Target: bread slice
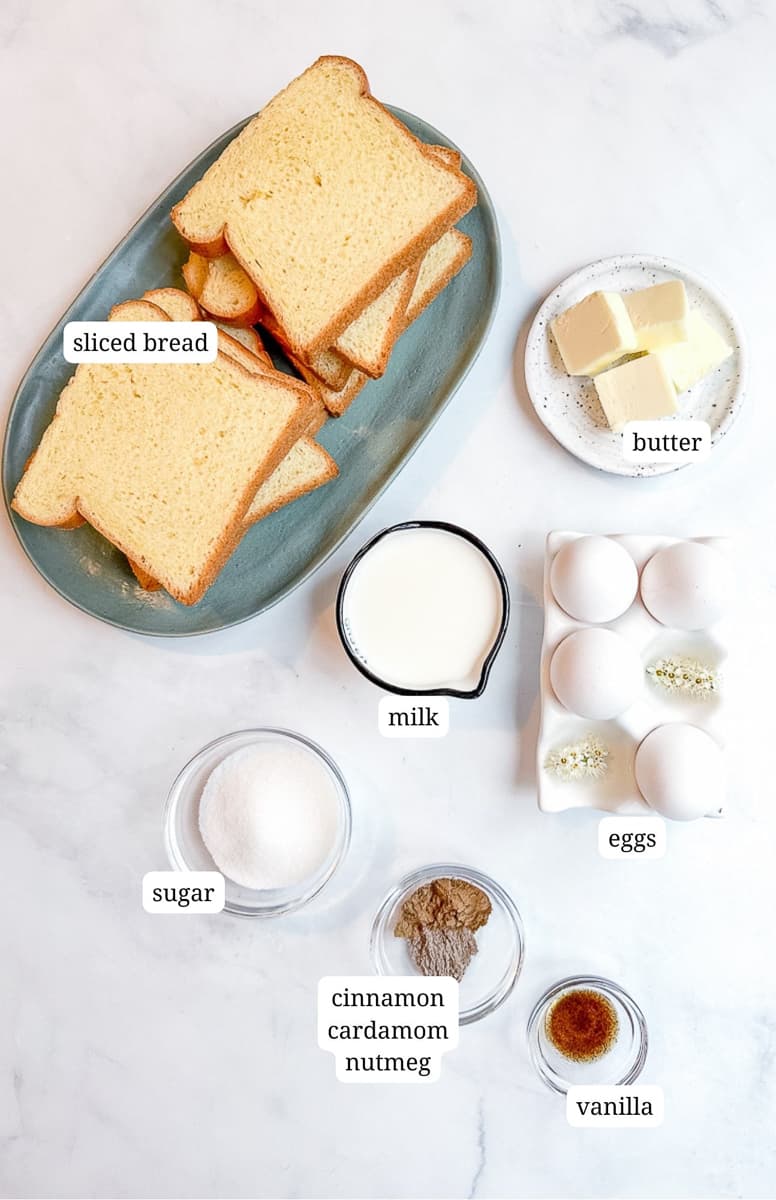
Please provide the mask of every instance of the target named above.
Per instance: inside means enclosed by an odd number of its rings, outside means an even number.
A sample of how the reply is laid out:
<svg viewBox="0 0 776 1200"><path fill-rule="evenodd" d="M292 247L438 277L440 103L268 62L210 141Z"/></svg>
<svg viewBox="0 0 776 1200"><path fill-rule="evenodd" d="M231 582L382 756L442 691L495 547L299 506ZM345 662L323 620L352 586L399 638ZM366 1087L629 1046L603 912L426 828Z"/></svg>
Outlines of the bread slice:
<svg viewBox="0 0 776 1200"><path fill-rule="evenodd" d="M386 290L353 322L347 327L334 343L334 350L354 368L373 378L381 377L385 372L393 346L406 326L406 314L424 256L390 284ZM459 152L445 146L433 145L428 147L435 158L453 168L461 169L461 156Z"/></svg>
<svg viewBox="0 0 776 1200"><path fill-rule="evenodd" d="M254 327L245 327L235 326L227 328L217 322L218 328L239 342L247 349L264 361L269 366L273 366L272 361L265 348L259 333Z"/></svg>
<svg viewBox="0 0 776 1200"><path fill-rule="evenodd" d="M404 319L403 329L416 320L470 259L472 251L472 241L458 229L452 229L442 236L424 256ZM291 360L316 393L332 416L341 416L370 379L363 372L353 371L345 387L338 391L332 391L320 383L305 364L297 360Z"/></svg>
<svg viewBox="0 0 776 1200"><path fill-rule="evenodd" d="M80 364L59 398L56 413L18 484L12 506L24 518L40 525L65 526L83 517L185 605L198 602L234 548L244 527L243 519L258 490L301 435L310 417L310 393L288 377L252 374L221 353L212 364ZM164 316L154 303L138 301L117 306L111 313L111 320L157 320Z"/></svg>
<svg viewBox="0 0 776 1200"><path fill-rule="evenodd" d="M430 249L423 258L415 285L407 307L404 328L416 320L429 305L470 260L472 253L472 243L470 238L460 230L454 228L445 233Z"/></svg>
<svg viewBox="0 0 776 1200"><path fill-rule="evenodd" d="M289 378L283 372L277 372L258 335L254 330L238 330L233 328L228 331L219 329L219 352L228 356L253 374L278 374L283 379ZM196 320L201 319L201 313L194 299L181 290L173 287L144 292L143 300L154 302L161 310L160 316L175 321ZM326 419L326 411L319 398L310 391L309 420L305 429L306 434L312 436L321 428ZM320 446L321 455L318 460L318 476L326 463L327 479L337 474L336 465ZM264 515L262 503L256 507L252 505L246 516L246 523L251 524ZM260 348L258 353L252 348L256 344Z"/></svg>
<svg viewBox="0 0 776 1200"><path fill-rule="evenodd" d="M287 346L304 360L332 345L341 332L400 274L476 203L476 188L465 175L441 161L371 96L365 72L350 59L331 56L320 59L267 105L228 146L200 180L172 210L172 220L191 248L209 258L229 248L253 281L260 299L283 331Z"/></svg>
<svg viewBox="0 0 776 1200"><path fill-rule="evenodd" d="M246 525L254 524L273 512L329 482L338 475L337 465L323 447L310 436L303 436L294 445L277 468L258 490L244 519ZM128 563L142 590L154 591L162 587L152 574L130 557Z"/></svg>
<svg viewBox="0 0 776 1200"><path fill-rule="evenodd" d="M226 254L214 260L210 261L192 252L188 261L182 266L182 272L189 291L209 314L218 320L230 324L249 327L257 323L263 310L254 284L231 254Z"/></svg>
<svg viewBox="0 0 776 1200"><path fill-rule="evenodd" d="M143 299L155 304L173 321L192 321L202 319L202 309L194 292L188 294L181 289L172 287L151 289L143 294ZM226 325L221 324L216 320L216 324L219 329L219 347L223 349L237 341L247 350L260 359L270 368L274 370L274 365L266 350L259 334L255 328ZM224 338L228 339L224 344Z"/></svg>
<svg viewBox="0 0 776 1200"><path fill-rule="evenodd" d="M252 281L230 252L210 261L192 251L182 269L184 280L189 291L209 316L218 322L226 322L233 332L240 328L248 328L261 321L271 330L279 341L283 342L283 333L272 320L271 316L256 300L257 294ZM329 386L335 388L343 386L352 368L342 357L332 350L326 350L314 356L314 374Z"/></svg>
<svg viewBox="0 0 776 1200"><path fill-rule="evenodd" d="M420 261L401 274L343 332L330 350L313 356L307 366L331 389L340 391L344 386L352 369L361 370L375 379L384 373L393 345L404 327L404 317L420 267ZM250 280L245 273L240 281L239 267L230 253L218 259L208 260L192 252L183 268L183 274L190 291L210 314L218 318L219 311L240 312L240 321L255 320L252 296L256 293ZM219 272L219 264L228 264L218 285L222 300L219 308L210 307L207 302L208 295L207 278ZM434 145L429 148L439 160L454 168L461 168L461 154L449 147ZM275 326L275 333L282 342L283 332ZM247 298L241 306L241 296ZM215 288L211 288L209 294L213 295Z"/></svg>
<svg viewBox="0 0 776 1200"><path fill-rule="evenodd" d="M255 330L223 329L219 328L219 352L226 355L253 374L278 375L285 380L289 377L277 371ZM143 294L142 300L155 304L159 310L156 319L169 319L175 321L200 320L202 316L200 309L193 297L177 288L163 288L149 291ZM304 433L312 435L321 428L326 418L326 410L318 396L311 390L309 394L310 418ZM252 347L259 346L258 352Z"/></svg>
<svg viewBox="0 0 776 1200"><path fill-rule="evenodd" d="M256 523L269 513L337 477L338 468L331 456L310 436L304 436L291 449L272 474L258 490L244 518L245 526ZM256 331L231 329L230 333L219 331L219 349L253 373L264 374L275 369ZM145 292L143 299L156 303L161 310L159 317L179 321L202 319L200 310L193 298L179 289L163 288ZM151 574L130 558L129 564L143 590L157 590L160 586ZM315 398L311 418L307 427L308 435L316 433L326 419L326 411L319 397ZM248 348L259 346L259 354Z"/></svg>
<svg viewBox="0 0 776 1200"><path fill-rule="evenodd" d="M273 321L270 314L255 302L257 294L252 281L230 252L210 261L192 251L182 269L184 280L189 291L209 316L215 320L228 322L232 329L247 328L261 320L279 341L283 342L283 332ZM332 388L344 386L352 367L332 349L315 354L312 364L315 375Z"/></svg>

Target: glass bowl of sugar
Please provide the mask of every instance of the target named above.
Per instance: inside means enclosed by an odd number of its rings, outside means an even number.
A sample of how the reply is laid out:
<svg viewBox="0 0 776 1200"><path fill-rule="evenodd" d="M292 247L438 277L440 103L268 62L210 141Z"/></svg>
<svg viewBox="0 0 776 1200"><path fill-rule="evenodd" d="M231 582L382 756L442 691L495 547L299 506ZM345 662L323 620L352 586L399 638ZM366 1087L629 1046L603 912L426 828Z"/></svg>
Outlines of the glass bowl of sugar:
<svg viewBox="0 0 776 1200"><path fill-rule="evenodd" d="M352 817L348 789L339 768L320 746L299 733L277 728L259 728L230 733L206 745L183 768L168 794L164 815L165 846L172 869L182 871L221 871L225 881L225 911L244 916L274 917L299 909L319 894L343 861L350 843Z"/></svg>

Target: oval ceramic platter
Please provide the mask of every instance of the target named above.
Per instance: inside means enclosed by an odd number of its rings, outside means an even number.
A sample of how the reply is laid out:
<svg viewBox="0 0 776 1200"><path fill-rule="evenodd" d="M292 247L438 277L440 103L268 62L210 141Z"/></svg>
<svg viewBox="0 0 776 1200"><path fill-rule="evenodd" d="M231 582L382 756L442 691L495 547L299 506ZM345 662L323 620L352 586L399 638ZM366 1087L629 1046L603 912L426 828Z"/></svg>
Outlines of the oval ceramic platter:
<svg viewBox="0 0 776 1200"><path fill-rule="evenodd" d="M526 385L537 415L556 440L579 459L601 470L620 475L651 476L667 473L687 464L637 464L625 461L622 452L622 433L612 431L605 420L592 379L567 375L548 325L559 314L595 290L627 292L676 278L684 280L690 307L698 309L707 321L722 334L735 351L724 363L679 398L678 419L700 419L709 422L712 447L727 433L740 409L744 396L747 361L741 328L723 297L705 280L679 264L665 258L642 255L623 255L597 261L568 277L545 299L534 320L527 339L525 358Z"/></svg>
<svg viewBox="0 0 776 1200"><path fill-rule="evenodd" d="M339 478L271 515L249 529L216 581L197 605L185 608L162 591L145 592L138 586L123 555L87 525L71 531L39 527L8 511L20 543L36 569L66 600L99 619L137 633L161 636L183 636L215 631L249 619L278 602L317 569L354 528L408 460L442 412L477 357L489 329L498 299L501 269L498 229L491 200L478 174L464 156L463 169L477 184L480 202L458 225L473 241L473 256L464 269L399 339L384 378L369 383L343 417L328 421L318 438L340 466ZM10 411L3 456L3 486L7 506L28 458L51 419L61 390L74 369L62 357L62 333L66 321L104 320L114 304L160 286L182 286L181 265L189 252L168 219L170 210L242 129L247 119L219 138L170 185L110 255L46 339L22 381ZM393 107L392 111L424 142L455 147L447 138L418 118Z"/></svg>

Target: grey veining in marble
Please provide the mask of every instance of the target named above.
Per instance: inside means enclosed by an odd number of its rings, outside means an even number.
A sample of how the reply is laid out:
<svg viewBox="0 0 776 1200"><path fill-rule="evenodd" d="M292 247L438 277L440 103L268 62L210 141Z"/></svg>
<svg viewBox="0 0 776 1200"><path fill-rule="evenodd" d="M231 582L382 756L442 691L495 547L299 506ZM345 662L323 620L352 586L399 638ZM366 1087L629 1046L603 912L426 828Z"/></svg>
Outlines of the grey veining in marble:
<svg viewBox="0 0 776 1200"><path fill-rule="evenodd" d="M350 53L365 65L377 95L423 117L466 149L486 180L500 215L505 279L495 325L481 358L427 440L359 528L316 576L271 612L229 631L175 643L128 636L63 604L28 565L6 521L0 524L0 1194L6 1197L660 1197L772 1197L776 1188L773 931L776 823L770 755L776 670L773 458L776 430L772 390L774 222L773 87L774 5L743 0L525 0L395 0L389 5L340 0L277 0L134 0L7 0L0 11L3 273L0 332L3 413L41 339L109 250L186 162L323 52ZM740 553L741 675L729 732L732 783L728 818L670 827L667 857L638 867L597 858L597 813L539 814L534 773L543 542L549 528L734 536ZM520 379L526 329L542 297L580 264L632 251L675 257L714 280L742 317L753 359L752 397L708 464L654 480L608 478L565 454L537 421ZM314 906L281 923L149 916L141 910L141 875L163 866L161 804L176 772L201 745L228 730L265 723L295 727L325 746L345 771L354 802L354 842L347 864ZM526 962L514 994L494 1015L466 1029L433 1087L342 1086L315 1039L315 991L320 975L369 971L369 923L384 894L406 871L441 858L471 862L508 887L526 922ZM345 660L333 624L337 578L360 544L383 526L416 516L459 522L484 537L508 573L513 603L511 626L483 699L451 704L452 732L446 740L400 743L377 736L377 693ZM619 980L644 1008L651 1035L645 1081L664 1086L667 1120L655 1131L575 1131L528 1063L524 1030L534 1000L556 978L590 970Z"/></svg>

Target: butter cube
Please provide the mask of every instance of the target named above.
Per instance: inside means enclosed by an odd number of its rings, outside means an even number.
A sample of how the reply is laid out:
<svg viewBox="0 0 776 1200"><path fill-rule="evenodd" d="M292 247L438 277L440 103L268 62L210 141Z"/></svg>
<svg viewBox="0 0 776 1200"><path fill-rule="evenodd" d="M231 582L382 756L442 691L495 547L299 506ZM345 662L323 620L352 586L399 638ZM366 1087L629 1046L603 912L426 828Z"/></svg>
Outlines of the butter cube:
<svg viewBox="0 0 776 1200"><path fill-rule="evenodd" d="M677 391L682 392L692 387L702 378L717 367L732 354L733 350L719 333L696 311L692 310L689 315L688 324L688 340L660 350L658 354L668 372Z"/></svg>
<svg viewBox="0 0 776 1200"><path fill-rule="evenodd" d="M592 293L551 321L551 330L567 372L571 375L594 376L636 349L636 339L632 324L622 298L619 294L598 291Z"/></svg>
<svg viewBox="0 0 776 1200"><path fill-rule="evenodd" d="M645 354L600 375L595 382L596 390L607 420L612 430L620 430L628 421L657 419L675 413L678 408L675 390L669 372L658 354Z"/></svg>
<svg viewBox="0 0 776 1200"><path fill-rule="evenodd" d="M635 332L638 351L649 351L671 345L676 342L685 342L688 336L688 317L689 311L684 283L677 279L626 294L623 298Z"/></svg>

